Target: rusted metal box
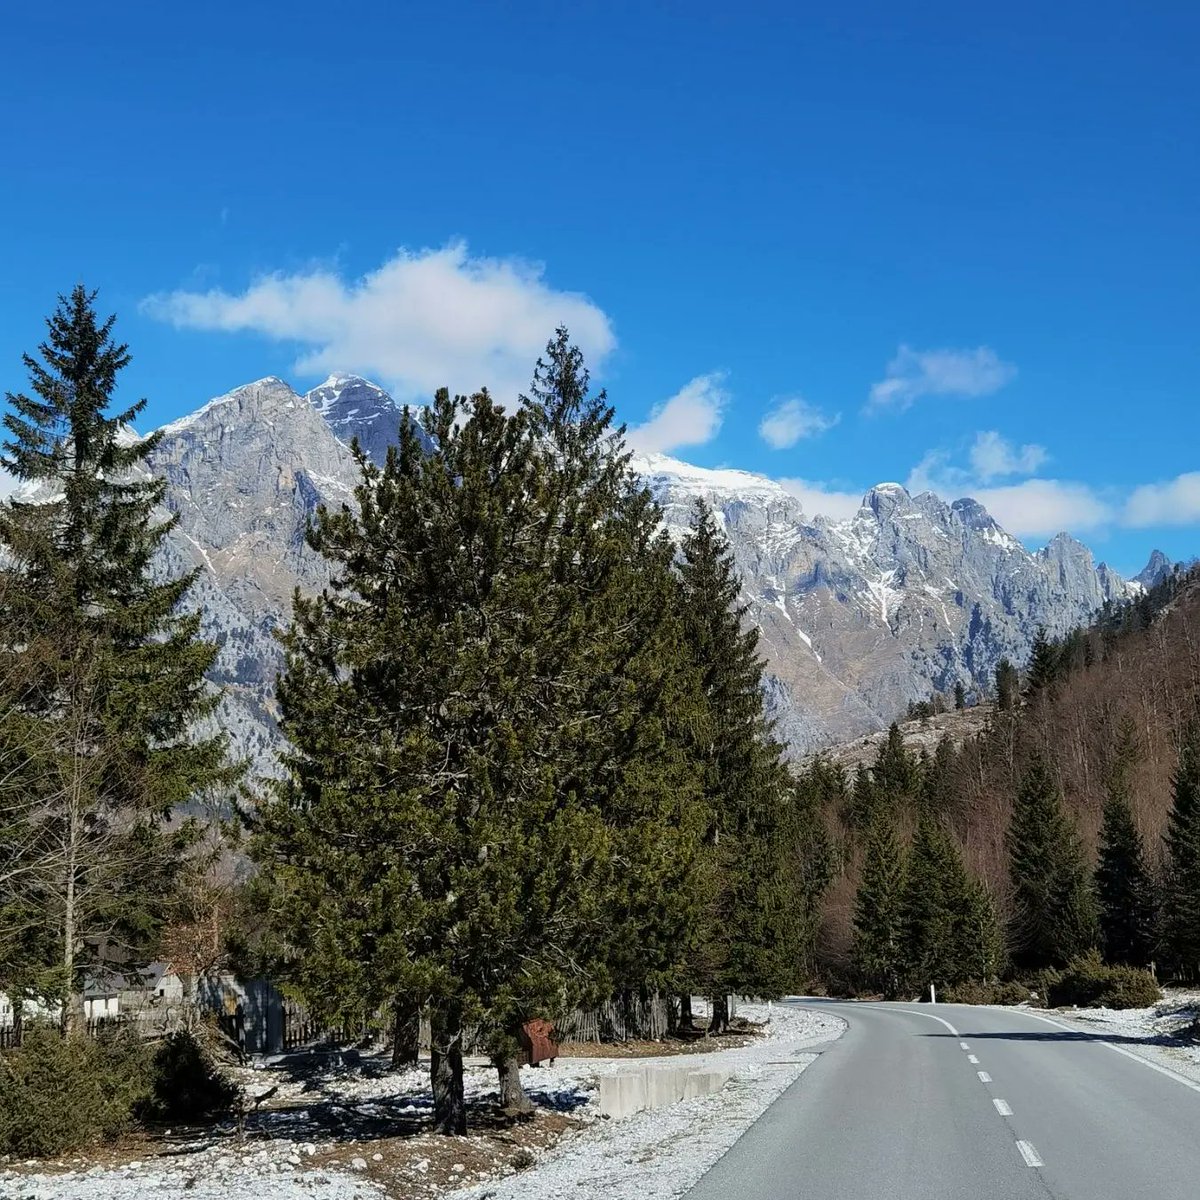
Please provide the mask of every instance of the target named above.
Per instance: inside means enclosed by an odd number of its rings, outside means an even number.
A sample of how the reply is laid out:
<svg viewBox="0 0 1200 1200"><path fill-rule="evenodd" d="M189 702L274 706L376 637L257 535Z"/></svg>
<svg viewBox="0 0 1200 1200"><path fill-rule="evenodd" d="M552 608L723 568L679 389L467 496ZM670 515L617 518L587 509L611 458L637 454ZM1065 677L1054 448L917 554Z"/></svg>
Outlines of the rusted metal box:
<svg viewBox="0 0 1200 1200"><path fill-rule="evenodd" d="M557 1058L559 1051L558 1044L553 1040L554 1028L552 1021L540 1018L523 1023L520 1040L522 1047L526 1054L528 1063L532 1065L545 1061L552 1061Z"/></svg>

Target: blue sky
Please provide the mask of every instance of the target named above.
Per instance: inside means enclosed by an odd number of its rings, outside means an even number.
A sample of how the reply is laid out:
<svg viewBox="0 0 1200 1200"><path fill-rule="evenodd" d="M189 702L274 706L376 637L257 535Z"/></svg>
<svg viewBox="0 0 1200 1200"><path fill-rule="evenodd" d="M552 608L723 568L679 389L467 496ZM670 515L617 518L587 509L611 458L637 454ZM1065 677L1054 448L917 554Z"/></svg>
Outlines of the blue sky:
<svg viewBox="0 0 1200 1200"><path fill-rule="evenodd" d="M24 385L19 354L40 337L40 318L77 279L99 288L135 355L125 389L150 398L148 425L167 420L244 381L276 373L304 389L334 370L359 371L413 398L434 387L515 389L557 319L568 319L640 444L704 465L734 465L789 480L811 510L845 511L869 484L887 479L979 497L1032 546L1067 527L1123 571L1137 570L1153 544L1180 558L1200 552L1200 238L1200 88L1195 69L1200 10L1189 4L622 4L326 4L86 5L71 0L52 6L21 3L5 14L6 67L0 74L0 238L0 391Z"/></svg>

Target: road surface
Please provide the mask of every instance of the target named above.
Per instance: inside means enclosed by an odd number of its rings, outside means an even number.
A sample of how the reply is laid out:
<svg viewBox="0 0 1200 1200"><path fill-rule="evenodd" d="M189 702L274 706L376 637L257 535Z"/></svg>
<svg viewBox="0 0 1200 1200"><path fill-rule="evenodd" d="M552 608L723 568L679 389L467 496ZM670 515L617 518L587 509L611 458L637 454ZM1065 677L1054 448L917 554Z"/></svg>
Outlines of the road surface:
<svg viewBox="0 0 1200 1200"><path fill-rule="evenodd" d="M849 1023L844 1036L819 1048L820 1056L687 1195L687 1200L1047 1200L1200 1200L1200 1086L1132 1054L1117 1037L1081 1032L1024 1012L961 1006L807 1001L804 1005L834 1012Z"/></svg>

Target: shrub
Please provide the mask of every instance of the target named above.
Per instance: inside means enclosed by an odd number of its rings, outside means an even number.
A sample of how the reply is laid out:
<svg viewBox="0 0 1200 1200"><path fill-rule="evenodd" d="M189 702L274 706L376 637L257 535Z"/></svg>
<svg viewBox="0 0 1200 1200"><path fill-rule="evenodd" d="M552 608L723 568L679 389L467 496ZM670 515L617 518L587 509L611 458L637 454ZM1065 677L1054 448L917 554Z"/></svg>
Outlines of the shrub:
<svg viewBox="0 0 1200 1200"><path fill-rule="evenodd" d="M1048 1007L1105 1007L1117 1009L1150 1007L1162 999L1160 986L1150 973L1142 969L1121 965L1115 966L1104 964L1096 950L1072 960L1062 971L1043 973L1038 990Z"/></svg>
<svg viewBox="0 0 1200 1200"><path fill-rule="evenodd" d="M22 1047L0 1055L0 1153L31 1157L53 1155L102 1140L111 1140L132 1126L134 1111L147 1099L151 1085L150 1055L146 1046L130 1033L118 1030L93 1040L81 1037L64 1039L56 1029L35 1025L25 1029Z"/></svg>
<svg viewBox="0 0 1200 1200"><path fill-rule="evenodd" d="M945 989L940 997L947 1003L975 1005L1013 1005L1028 1001L1030 997L1029 990L1016 981L996 982L986 982L970 980Z"/></svg>
<svg viewBox="0 0 1200 1200"><path fill-rule="evenodd" d="M150 1095L137 1114L144 1119L171 1122L208 1121L229 1113L240 1097L240 1088L221 1071L210 1049L201 1039L189 1032L182 1031L168 1035L158 1046L154 1054Z"/></svg>

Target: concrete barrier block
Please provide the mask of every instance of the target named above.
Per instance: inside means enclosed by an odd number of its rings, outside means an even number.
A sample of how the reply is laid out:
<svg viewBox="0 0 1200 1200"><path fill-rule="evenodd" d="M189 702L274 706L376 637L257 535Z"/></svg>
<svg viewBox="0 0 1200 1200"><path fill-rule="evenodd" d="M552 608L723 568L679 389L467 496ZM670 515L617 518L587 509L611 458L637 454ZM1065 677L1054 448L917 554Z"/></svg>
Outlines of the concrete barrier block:
<svg viewBox="0 0 1200 1200"><path fill-rule="evenodd" d="M624 1072L600 1077L600 1110L603 1115L618 1119L631 1115L647 1107L646 1071Z"/></svg>
<svg viewBox="0 0 1200 1200"><path fill-rule="evenodd" d="M688 1100L715 1093L721 1090L729 1079L728 1072L712 1071L695 1071L688 1074L685 1084L683 1098Z"/></svg>

